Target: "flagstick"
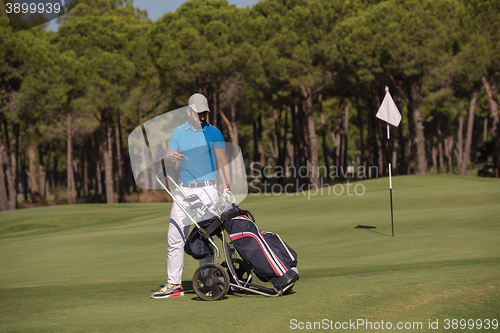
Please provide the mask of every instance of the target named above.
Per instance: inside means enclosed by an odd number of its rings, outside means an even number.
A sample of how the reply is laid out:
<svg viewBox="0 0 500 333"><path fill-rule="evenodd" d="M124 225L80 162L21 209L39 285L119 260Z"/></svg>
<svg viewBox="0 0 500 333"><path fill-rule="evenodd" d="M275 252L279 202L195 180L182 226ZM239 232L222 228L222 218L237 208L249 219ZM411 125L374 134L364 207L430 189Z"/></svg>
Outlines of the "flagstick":
<svg viewBox="0 0 500 333"><path fill-rule="evenodd" d="M392 168L389 162L392 158L391 153L389 150L390 146L389 144L390 138L390 130L389 123L397 127L401 120L401 115L398 109L389 93L389 88L387 85L385 88L385 96L379 109L376 115L376 117L386 122L387 126L387 154L386 158L388 163L389 170L390 192L391 217L392 235L394 238L393 210L392 189Z"/></svg>
<svg viewBox="0 0 500 333"><path fill-rule="evenodd" d="M389 171L390 189L390 195L391 213L391 219L392 233L392 237L394 237L394 233L393 216L393 210L392 193L392 182L391 167L391 163L389 163Z"/></svg>
<svg viewBox="0 0 500 333"><path fill-rule="evenodd" d="M392 176L391 163L388 164L389 172L390 190L390 196L391 214L391 221L392 231L392 235L394 238L394 234L393 215L393 211L392 192ZM388 122L387 124L387 130L388 140L390 139L389 124ZM389 148L389 142L387 142L387 148Z"/></svg>
<svg viewBox="0 0 500 333"><path fill-rule="evenodd" d="M390 191L390 195L391 215L391 221L392 233L392 237L394 237L394 233L393 216L393 211L392 192L392 178L391 167L391 163L389 163L389 171ZM388 153L390 153L388 147L389 149L390 129L388 121L387 123L387 140L388 138L387 145ZM389 89L386 85L385 90L386 95L387 93L389 90ZM389 157L390 159L390 154Z"/></svg>

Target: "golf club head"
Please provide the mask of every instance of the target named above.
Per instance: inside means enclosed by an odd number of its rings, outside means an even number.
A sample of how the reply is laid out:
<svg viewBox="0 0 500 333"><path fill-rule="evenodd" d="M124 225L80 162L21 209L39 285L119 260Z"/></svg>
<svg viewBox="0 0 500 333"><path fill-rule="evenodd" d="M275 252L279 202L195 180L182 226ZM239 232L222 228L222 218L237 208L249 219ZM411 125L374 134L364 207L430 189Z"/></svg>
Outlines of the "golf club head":
<svg viewBox="0 0 500 333"><path fill-rule="evenodd" d="M190 207L190 209L196 209L204 207L202 206L204 205L200 202L199 202L192 204Z"/></svg>
<svg viewBox="0 0 500 333"><path fill-rule="evenodd" d="M194 194L192 194L190 195L185 197L184 200L186 202L193 202L197 200L200 200L198 195Z"/></svg>

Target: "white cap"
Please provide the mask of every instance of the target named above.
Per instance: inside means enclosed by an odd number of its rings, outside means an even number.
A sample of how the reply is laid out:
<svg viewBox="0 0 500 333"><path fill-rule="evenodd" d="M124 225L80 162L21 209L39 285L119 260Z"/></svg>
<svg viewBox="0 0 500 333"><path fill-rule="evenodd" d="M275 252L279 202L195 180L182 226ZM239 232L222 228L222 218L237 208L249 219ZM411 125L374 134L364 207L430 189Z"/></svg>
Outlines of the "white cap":
<svg viewBox="0 0 500 333"><path fill-rule="evenodd" d="M199 93L194 93L190 98L188 102L188 106L196 112L199 113L206 111L210 112L210 111L207 98L203 95Z"/></svg>

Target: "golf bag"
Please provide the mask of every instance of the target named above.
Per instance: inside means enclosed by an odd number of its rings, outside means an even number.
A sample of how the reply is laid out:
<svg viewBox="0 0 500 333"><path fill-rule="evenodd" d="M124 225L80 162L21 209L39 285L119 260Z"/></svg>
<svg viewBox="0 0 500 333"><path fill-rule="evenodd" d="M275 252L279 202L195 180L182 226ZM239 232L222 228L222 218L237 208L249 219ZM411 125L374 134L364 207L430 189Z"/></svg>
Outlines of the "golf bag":
<svg viewBox="0 0 500 333"><path fill-rule="evenodd" d="M191 232L187 238L185 243L184 250L187 254L198 260L205 258L214 254L214 249L207 239L203 238L195 227ZM205 228L209 227L216 218L204 220L199 223L200 228Z"/></svg>
<svg viewBox="0 0 500 333"><path fill-rule="evenodd" d="M226 220L223 225L231 240L234 246L240 255L254 270L255 275L262 281L272 283L274 287L278 290L282 289L299 278L298 270L296 269L297 263L297 255L277 234L275 235L270 232L263 232L258 228L249 212L242 210L234 204L232 209L221 216L222 220Z"/></svg>

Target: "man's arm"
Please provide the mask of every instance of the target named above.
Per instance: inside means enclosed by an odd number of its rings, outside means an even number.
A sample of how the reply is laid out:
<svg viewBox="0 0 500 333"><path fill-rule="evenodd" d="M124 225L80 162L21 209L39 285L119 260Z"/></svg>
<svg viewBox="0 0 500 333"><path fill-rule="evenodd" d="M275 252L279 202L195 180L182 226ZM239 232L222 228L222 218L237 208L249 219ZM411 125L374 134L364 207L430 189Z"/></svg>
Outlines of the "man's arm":
<svg viewBox="0 0 500 333"><path fill-rule="evenodd" d="M170 148L169 147L166 158L164 161L166 162L167 166L173 167L182 157L182 155L177 151L173 150Z"/></svg>
<svg viewBox="0 0 500 333"><path fill-rule="evenodd" d="M225 188L231 190L230 185L230 175L228 163L226 157L226 149L224 148L216 148L214 150L220 175L221 178L225 185Z"/></svg>
<svg viewBox="0 0 500 333"><path fill-rule="evenodd" d="M179 148L177 140L178 136L178 131L177 129L173 131L173 132L170 139L169 147L166 156L167 157L163 160L165 161L167 166L172 167L174 167L177 162L182 158L182 155L178 152Z"/></svg>

